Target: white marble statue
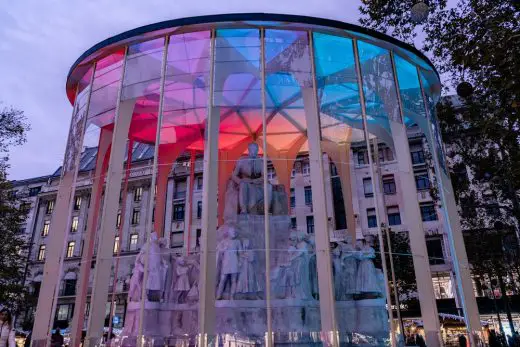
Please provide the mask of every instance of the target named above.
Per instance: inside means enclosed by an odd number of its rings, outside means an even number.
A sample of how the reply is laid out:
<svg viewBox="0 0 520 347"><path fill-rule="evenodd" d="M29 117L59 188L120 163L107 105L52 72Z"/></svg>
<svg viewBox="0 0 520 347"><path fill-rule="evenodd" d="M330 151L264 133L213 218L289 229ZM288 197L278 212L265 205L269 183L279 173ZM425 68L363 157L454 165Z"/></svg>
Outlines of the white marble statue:
<svg viewBox="0 0 520 347"><path fill-rule="evenodd" d="M368 244L366 240L362 239L357 242L359 263L358 266L356 282L356 291L360 294L368 294L379 293L380 289L373 260L375 257L375 250Z"/></svg>
<svg viewBox="0 0 520 347"><path fill-rule="evenodd" d="M184 256L181 256L176 259L175 264L175 284L173 288L173 302L180 303L184 301L187 294L191 288L190 286L188 274L190 269L189 265L188 265Z"/></svg>
<svg viewBox="0 0 520 347"><path fill-rule="evenodd" d="M332 259L334 286L335 300L341 300L344 295L344 287L343 289L344 282L343 278L344 278L343 268L341 256L341 248L338 244L332 251Z"/></svg>
<svg viewBox="0 0 520 347"><path fill-rule="evenodd" d="M305 233L301 232L292 233L291 238L292 244L289 248L290 265L287 271L287 285L290 290L290 296L299 299L312 299L310 283L310 258L312 249L309 243L307 242Z"/></svg>
<svg viewBox="0 0 520 347"><path fill-rule="evenodd" d="M128 301L138 302L141 300L143 280L144 276L144 247L136 257L130 280L129 286Z"/></svg>
<svg viewBox="0 0 520 347"><path fill-rule="evenodd" d="M256 261L254 251L250 249L250 240L245 238L242 242L242 248L239 252L240 264L240 270L236 289L236 293L239 293L251 296L255 298L260 289L254 265Z"/></svg>
<svg viewBox="0 0 520 347"><path fill-rule="evenodd" d="M151 301L160 301L164 290L165 280L165 275L168 265L163 258L162 250L163 250L165 244L163 239L159 239L154 231L150 236L150 246L148 254L148 274L146 287L148 294L148 299Z"/></svg>
<svg viewBox="0 0 520 347"><path fill-rule="evenodd" d="M263 178L263 159L258 156L259 148L256 143L250 143L248 147L248 156L243 158L239 159L230 179L235 183L235 190L238 186L238 200L239 210L241 214L260 214L263 210L264 193ZM269 206L271 205L272 191L272 186L269 184L267 185ZM231 191L228 186L227 195L232 195Z"/></svg>
<svg viewBox="0 0 520 347"><path fill-rule="evenodd" d="M239 252L241 249L241 245L240 240L237 239L237 231L235 226L229 225L225 230L225 237L221 240L217 246L217 266L219 277L218 275L217 299L222 299L226 284L229 282L231 286L229 298L233 299L236 292L239 270Z"/></svg>
<svg viewBox="0 0 520 347"><path fill-rule="evenodd" d="M357 294L357 290L356 285L357 277L358 259L357 261L358 254L353 246L351 242L351 238L347 237L345 241L340 244L342 251L341 257L343 272L343 277L342 275L343 283L342 285L344 293L343 298L347 300L352 299L353 294Z"/></svg>
<svg viewBox="0 0 520 347"><path fill-rule="evenodd" d="M190 272L190 277L192 281L191 287L187 295L186 301L190 303L194 303L198 301L199 299L199 286L200 266L199 261L196 260L192 261L192 266Z"/></svg>

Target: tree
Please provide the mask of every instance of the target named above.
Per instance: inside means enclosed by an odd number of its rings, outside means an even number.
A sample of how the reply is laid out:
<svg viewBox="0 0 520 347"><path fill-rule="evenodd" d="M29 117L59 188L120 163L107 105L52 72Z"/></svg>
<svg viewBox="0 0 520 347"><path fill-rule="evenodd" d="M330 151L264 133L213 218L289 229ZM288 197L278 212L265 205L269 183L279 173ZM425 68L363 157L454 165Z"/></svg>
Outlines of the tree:
<svg viewBox="0 0 520 347"><path fill-rule="evenodd" d="M22 310L27 297L27 292L24 286L26 255L29 244L23 229L27 211L26 205L14 194L10 183L7 179L8 159L10 146L23 144L26 140L26 132L30 129L23 112L12 108L2 108L0 112L0 234L0 303L16 313Z"/></svg>

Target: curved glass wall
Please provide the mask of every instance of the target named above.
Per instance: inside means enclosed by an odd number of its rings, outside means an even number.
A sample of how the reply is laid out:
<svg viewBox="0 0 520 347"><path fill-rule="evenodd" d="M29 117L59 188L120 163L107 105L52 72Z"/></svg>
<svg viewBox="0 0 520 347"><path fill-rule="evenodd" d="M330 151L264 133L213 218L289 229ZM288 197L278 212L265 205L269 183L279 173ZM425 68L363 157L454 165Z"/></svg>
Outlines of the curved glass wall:
<svg viewBox="0 0 520 347"><path fill-rule="evenodd" d="M80 145L98 148L91 154L92 186L85 244L79 276L73 334L80 334L85 327L88 344L99 344L104 340L127 346L141 342L182 345L203 344L271 345L280 343L323 344L337 346L344 343L377 345L396 340L403 330L398 309L401 300L420 301L426 341L437 345L439 327L425 234L441 204L423 194L433 174L420 154L416 154L414 132L424 133L426 148L436 148L431 160L445 172L446 168L438 128L433 111L439 82L431 68L414 54L381 40L353 32L260 22L241 25L227 23L181 28L168 35L149 35L95 60L79 85L74 114L87 113L87 117L74 117L70 132L84 134L83 141L69 140L64 171L76 171ZM388 240L401 240L406 252L391 255ZM407 271L415 274L411 281L398 277Z"/></svg>

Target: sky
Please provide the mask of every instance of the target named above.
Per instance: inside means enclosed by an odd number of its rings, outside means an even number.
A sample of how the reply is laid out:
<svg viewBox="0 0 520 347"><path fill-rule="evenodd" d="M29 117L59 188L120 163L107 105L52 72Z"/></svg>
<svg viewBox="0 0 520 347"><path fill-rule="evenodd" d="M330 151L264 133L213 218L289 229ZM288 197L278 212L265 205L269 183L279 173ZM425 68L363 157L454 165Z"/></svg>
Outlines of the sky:
<svg viewBox="0 0 520 347"><path fill-rule="evenodd" d="M26 145L11 149L9 179L16 180L52 174L62 164L72 110L65 93L65 81L70 66L83 52L98 42L117 34L144 25L165 20L200 15L247 12L266 12L315 16L357 23L359 0L264 0L258 1L234 0L86 0L15 0L2 4L0 11L0 103L0 107L11 106L24 111L32 130L28 133Z"/></svg>

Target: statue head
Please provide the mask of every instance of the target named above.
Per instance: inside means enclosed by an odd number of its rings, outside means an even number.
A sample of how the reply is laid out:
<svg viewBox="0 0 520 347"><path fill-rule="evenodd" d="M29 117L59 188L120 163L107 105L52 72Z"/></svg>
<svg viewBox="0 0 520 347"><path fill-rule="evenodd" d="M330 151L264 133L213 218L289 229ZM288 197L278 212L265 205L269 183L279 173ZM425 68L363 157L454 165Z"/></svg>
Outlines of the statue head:
<svg viewBox="0 0 520 347"><path fill-rule="evenodd" d="M248 156L251 158L255 158L258 156L259 148L258 144L254 142L253 142L248 145Z"/></svg>
<svg viewBox="0 0 520 347"><path fill-rule="evenodd" d="M237 231L235 227L233 226L228 226L227 233L227 235L229 239L233 239L237 237Z"/></svg>

